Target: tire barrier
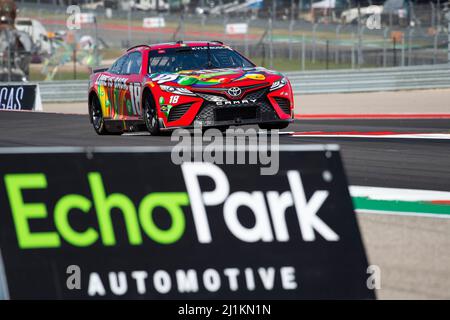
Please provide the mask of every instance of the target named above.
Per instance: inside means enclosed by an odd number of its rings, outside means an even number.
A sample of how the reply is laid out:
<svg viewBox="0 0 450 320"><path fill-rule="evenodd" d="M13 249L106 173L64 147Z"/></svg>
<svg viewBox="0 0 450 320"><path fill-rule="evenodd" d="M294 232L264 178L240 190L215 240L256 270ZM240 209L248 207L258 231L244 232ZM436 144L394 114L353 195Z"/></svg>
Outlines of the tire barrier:
<svg viewBox="0 0 450 320"><path fill-rule="evenodd" d="M367 285L368 263L358 228L338 148L338 146L281 146L279 154L280 171L274 175L260 175L261 165L236 164L218 165L207 162L186 162L178 166L171 162L171 149L161 148L13 148L0 150L0 244L4 275L0 280L3 296L13 299L89 299L96 298L202 299L374 299L376 294ZM254 151L247 149L249 159Z"/></svg>

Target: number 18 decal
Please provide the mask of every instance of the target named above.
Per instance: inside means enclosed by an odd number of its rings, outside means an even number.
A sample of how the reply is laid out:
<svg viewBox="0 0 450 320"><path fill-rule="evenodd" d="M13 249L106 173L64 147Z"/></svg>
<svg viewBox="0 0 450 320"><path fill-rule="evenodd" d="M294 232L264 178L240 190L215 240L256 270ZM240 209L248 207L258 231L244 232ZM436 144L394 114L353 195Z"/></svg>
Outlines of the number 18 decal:
<svg viewBox="0 0 450 320"><path fill-rule="evenodd" d="M172 104L177 104L179 100L180 96L170 96L170 98L169 103Z"/></svg>
<svg viewBox="0 0 450 320"><path fill-rule="evenodd" d="M133 113L135 115L140 115L141 113L141 85L137 83L132 83L129 85L129 89L131 98Z"/></svg>

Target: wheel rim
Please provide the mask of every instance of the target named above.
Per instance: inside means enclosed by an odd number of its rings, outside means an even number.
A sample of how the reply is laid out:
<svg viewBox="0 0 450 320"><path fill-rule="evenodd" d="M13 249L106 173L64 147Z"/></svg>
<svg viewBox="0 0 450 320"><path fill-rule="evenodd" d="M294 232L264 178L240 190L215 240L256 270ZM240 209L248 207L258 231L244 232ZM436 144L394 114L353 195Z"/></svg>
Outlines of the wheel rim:
<svg viewBox="0 0 450 320"><path fill-rule="evenodd" d="M145 103L146 105L146 119L147 125L149 128L153 128L155 127L157 123L156 114L155 110L151 106L148 100L148 98Z"/></svg>
<svg viewBox="0 0 450 320"><path fill-rule="evenodd" d="M92 121L95 128L98 129L101 127L103 119L102 113L97 102L94 100L92 104Z"/></svg>

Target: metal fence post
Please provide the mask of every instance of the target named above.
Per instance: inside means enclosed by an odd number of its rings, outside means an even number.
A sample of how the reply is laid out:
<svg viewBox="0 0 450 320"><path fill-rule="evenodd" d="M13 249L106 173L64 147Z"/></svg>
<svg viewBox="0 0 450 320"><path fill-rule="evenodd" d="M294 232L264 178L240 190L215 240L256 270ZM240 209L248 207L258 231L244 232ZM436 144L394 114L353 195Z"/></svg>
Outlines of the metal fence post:
<svg viewBox="0 0 450 320"><path fill-rule="evenodd" d="M450 13L447 13L448 25L448 48L447 61L450 65Z"/></svg>
<svg viewBox="0 0 450 320"><path fill-rule="evenodd" d="M403 32L401 39L401 66L404 67L405 65L405 37Z"/></svg>
<svg viewBox="0 0 450 320"><path fill-rule="evenodd" d="M11 30L7 30L9 29L5 30L6 34L7 42L7 60L8 78L7 76L8 82L11 82L12 70L12 56L11 58L12 53L11 48L13 41L11 41Z"/></svg>
<svg viewBox="0 0 450 320"><path fill-rule="evenodd" d="M335 52L335 64L338 64L339 62L339 37L340 31L342 27L342 26L340 23L336 28L336 35Z"/></svg>
<svg viewBox="0 0 450 320"><path fill-rule="evenodd" d="M431 27L434 28L435 28L436 24L436 18L435 7L434 3L430 1L431 11Z"/></svg>
<svg viewBox="0 0 450 320"><path fill-rule="evenodd" d="M434 36L433 43L433 64L436 64L437 62L437 53L438 41L439 31L437 30Z"/></svg>
<svg viewBox="0 0 450 320"><path fill-rule="evenodd" d="M414 28L410 28L408 34L408 66L411 66L412 64L412 35L414 32Z"/></svg>
<svg viewBox="0 0 450 320"><path fill-rule="evenodd" d="M180 22L181 38L182 41L186 40L185 39L185 29L184 12L180 17L181 21Z"/></svg>
<svg viewBox="0 0 450 320"><path fill-rule="evenodd" d="M393 65L394 67L397 66L397 56L396 43L396 39L397 38L393 37Z"/></svg>
<svg viewBox="0 0 450 320"><path fill-rule="evenodd" d="M364 61L363 52L363 47L362 40L365 27L366 26L359 26L358 31L358 68L359 68L363 65Z"/></svg>
<svg viewBox="0 0 450 320"><path fill-rule="evenodd" d="M305 36L303 33L302 37L301 52L301 70L304 71L305 69L305 55L306 57L305 52Z"/></svg>
<svg viewBox="0 0 450 320"><path fill-rule="evenodd" d="M351 50L351 68L354 69L355 67L355 36L353 32L352 31L351 37L351 41L352 45Z"/></svg>
<svg viewBox="0 0 450 320"><path fill-rule="evenodd" d="M293 56L293 29L295 22L294 20L291 20L289 24L289 60L292 60Z"/></svg>
<svg viewBox="0 0 450 320"><path fill-rule="evenodd" d="M206 15L202 15L201 18L201 24L202 28L204 28L207 17L206 19Z"/></svg>
<svg viewBox="0 0 450 320"><path fill-rule="evenodd" d="M274 59L273 52L273 22L272 18L269 18L269 36L270 34L269 43L269 67L272 68L273 68L273 57Z"/></svg>
<svg viewBox="0 0 450 320"><path fill-rule="evenodd" d="M314 64L316 61L316 30L318 26L318 24L316 23L314 23L312 33L313 31L313 37L312 42L313 40L312 49L312 63Z"/></svg>
<svg viewBox="0 0 450 320"><path fill-rule="evenodd" d="M250 19L247 19L246 24L247 22L247 32L245 33L244 40L245 44L244 45L245 47L244 51L246 56L249 56L249 41L248 34L250 30Z"/></svg>
<svg viewBox="0 0 450 320"><path fill-rule="evenodd" d="M223 30L226 30L226 27L229 21L228 15L226 14L224 14L223 25ZM226 36L228 35L226 34L224 34L225 42L228 42L228 39L226 38L230 38Z"/></svg>
<svg viewBox="0 0 450 320"><path fill-rule="evenodd" d="M389 29L387 26L384 30L383 35L383 67L386 67L387 65L387 35L389 31Z"/></svg>
<svg viewBox="0 0 450 320"><path fill-rule="evenodd" d="M438 32L440 31L441 27L441 14L440 9L441 11L440 4L441 4L439 0L437 2L436 10L437 26Z"/></svg>
<svg viewBox="0 0 450 320"><path fill-rule="evenodd" d="M127 19L127 47L131 47L131 6L128 10Z"/></svg>

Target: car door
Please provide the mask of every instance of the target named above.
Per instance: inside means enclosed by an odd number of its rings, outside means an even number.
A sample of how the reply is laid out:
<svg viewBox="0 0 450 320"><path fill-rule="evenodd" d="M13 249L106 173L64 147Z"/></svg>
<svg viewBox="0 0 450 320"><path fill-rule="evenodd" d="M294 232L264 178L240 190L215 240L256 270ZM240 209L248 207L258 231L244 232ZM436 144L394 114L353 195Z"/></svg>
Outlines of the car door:
<svg viewBox="0 0 450 320"><path fill-rule="evenodd" d="M126 84L127 80L122 74L126 65L127 65L129 59L128 55L124 55L116 61L116 63L111 67L109 71L110 75L110 82L108 88L108 99L107 108L109 105L109 110L110 118L116 120L121 120L123 117L122 103L124 94L126 94L127 90Z"/></svg>
<svg viewBox="0 0 450 320"><path fill-rule="evenodd" d="M124 65L123 72L122 76L127 79L127 91L124 96L122 103L122 107L123 113L124 118L130 120L135 120L140 117L142 112L141 109L142 80L141 72L142 70L142 53L138 51L128 53L128 59L126 65Z"/></svg>

